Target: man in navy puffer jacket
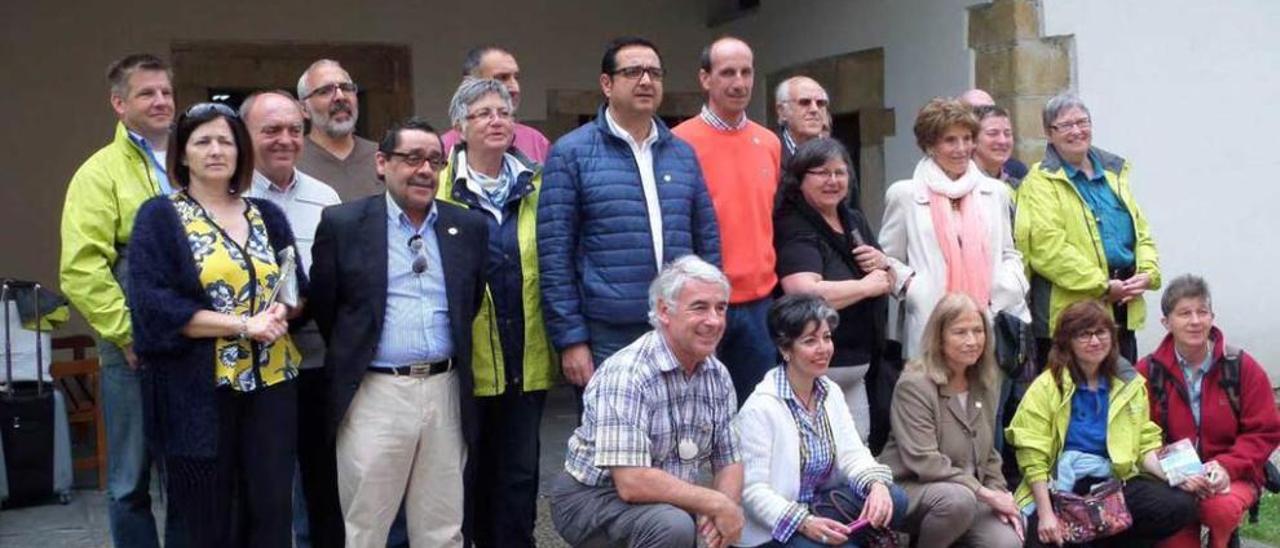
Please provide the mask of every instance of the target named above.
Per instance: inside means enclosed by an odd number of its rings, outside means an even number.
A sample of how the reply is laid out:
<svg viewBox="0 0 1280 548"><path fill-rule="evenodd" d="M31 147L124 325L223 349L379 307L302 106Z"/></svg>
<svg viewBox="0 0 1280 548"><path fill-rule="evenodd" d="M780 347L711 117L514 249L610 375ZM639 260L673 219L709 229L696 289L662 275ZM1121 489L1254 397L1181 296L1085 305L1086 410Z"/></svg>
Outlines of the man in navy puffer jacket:
<svg viewBox="0 0 1280 548"><path fill-rule="evenodd" d="M544 167L537 228L539 262L545 322L554 347L559 351L566 380L582 389L602 361L652 328L648 323L648 286L663 265L683 255L694 254L719 267L721 263L719 234L715 214L694 152L686 143L675 137L655 114L661 102L664 72L656 46L643 38L630 37L614 40L603 55L599 82L607 100L595 119L556 141Z"/></svg>

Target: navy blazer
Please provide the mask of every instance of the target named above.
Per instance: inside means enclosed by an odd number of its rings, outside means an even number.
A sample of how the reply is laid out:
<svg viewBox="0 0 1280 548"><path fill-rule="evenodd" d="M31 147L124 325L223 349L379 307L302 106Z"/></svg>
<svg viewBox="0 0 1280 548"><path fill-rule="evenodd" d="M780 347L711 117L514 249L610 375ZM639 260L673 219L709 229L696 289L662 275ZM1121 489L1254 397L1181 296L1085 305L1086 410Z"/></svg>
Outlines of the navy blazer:
<svg viewBox="0 0 1280 548"><path fill-rule="evenodd" d="M200 281L184 228L168 196L150 198L137 212L128 251L127 294L130 307L134 348L144 367L143 405L148 441L160 455L205 458L216 457L218 449L218 417L215 397L214 338L188 338L182 331L197 311L213 309L212 303ZM294 245L294 237L284 212L267 200L248 198L261 213L271 245L276 252ZM298 266L299 290L307 291L306 278Z"/></svg>
<svg viewBox="0 0 1280 548"><path fill-rule="evenodd" d="M326 208L317 229L312 251L311 281L308 306L327 345L324 370L328 381L328 403L327 431L333 440L364 375L376 355L386 311L388 254L386 194L377 195ZM472 326L483 296L483 272L488 242L488 228L484 217L462 207L437 200L438 216L435 226L443 267L454 351L454 367L460 380L462 425L465 438L470 445L476 436L471 360L472 352Z"/></svg>

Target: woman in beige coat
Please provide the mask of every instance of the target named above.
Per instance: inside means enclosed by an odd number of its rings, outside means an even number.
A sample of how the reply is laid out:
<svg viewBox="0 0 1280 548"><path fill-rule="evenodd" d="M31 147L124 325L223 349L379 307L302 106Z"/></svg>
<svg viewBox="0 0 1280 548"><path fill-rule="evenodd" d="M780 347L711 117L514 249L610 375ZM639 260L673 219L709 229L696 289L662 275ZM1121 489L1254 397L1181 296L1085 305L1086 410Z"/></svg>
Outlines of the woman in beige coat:
<svg viewBox="0 0 1280 548"><path fill-rule="evenodd" d="M985 175L971 160L979 124L971 109L954 99L934 98L919 111L914 127L917 143L925 155L917 165L912 178L894 183L887 192L880 240L884 254L898 260L890 262L895 274L894 295L905 301L905 318L889 323L893 326L902 325L902 331L889 335L902 343L905 357L914 358L921 354L920 338L927 318L940 298L947 293L968 293L990 314L1006 311L1029 323L1031 319L1025 298L1028 287L1020 252L1014 246L1009 213L1011 204L1006 184Z"/></svg>
<svg viewBox="0 0 1280 548"><path fill-rule="evenodd" d="M1021 547L1024 523L1001 472L1001 456L992 443L995 425L995 399L993 343L990 324L980 306L967 294L949 294L938 302L923 331L922 356L909 364L896 385L891 416L891 435L880 459L893 470L895 483L905 489L910 500L904 529L915 537L917 546L944 547L963 539L968 545L988 547Z"/></svg>

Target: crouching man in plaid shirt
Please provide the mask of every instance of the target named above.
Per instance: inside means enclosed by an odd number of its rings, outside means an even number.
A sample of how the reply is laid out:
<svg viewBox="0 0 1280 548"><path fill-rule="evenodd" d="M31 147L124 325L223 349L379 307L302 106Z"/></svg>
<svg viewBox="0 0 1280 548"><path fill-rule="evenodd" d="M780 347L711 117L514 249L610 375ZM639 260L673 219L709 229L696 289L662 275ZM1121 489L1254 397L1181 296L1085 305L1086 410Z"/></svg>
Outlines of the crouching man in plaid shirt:
<svg viewBox="0 0 1280 548"><path fill-rule="evenodd" d="M554 481L550 491L553 521L559 534L573 546L693 547L700 535L711 548L730 546L739 539L744 517L740 504L743 476L738 437L729 424L737 407L731 379L723 364L713 356L723 334L729 295L729 282L717 268L691 254L674 261L662 270L649 289L649 317L654 329L607 359L585 387L583 420L569 440L564 472ZM714 474L711 488L696 485L700 468L709 463Z"/></svg>

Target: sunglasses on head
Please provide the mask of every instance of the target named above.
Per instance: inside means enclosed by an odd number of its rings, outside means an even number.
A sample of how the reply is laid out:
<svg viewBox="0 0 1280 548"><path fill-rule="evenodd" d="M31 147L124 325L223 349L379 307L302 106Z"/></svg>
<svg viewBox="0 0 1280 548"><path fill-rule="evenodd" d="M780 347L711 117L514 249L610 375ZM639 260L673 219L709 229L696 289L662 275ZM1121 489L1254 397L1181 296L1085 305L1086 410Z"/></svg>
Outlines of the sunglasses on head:
<svg viewBox="0 0 1280 548"><path fill-rule="evenodd" d="M211 112L224 115L230 117L238 117L236 111L229 106L223 103L213 102L204 102L192 105L184 113L184 117L193 117L206 115Z"/></svg>

